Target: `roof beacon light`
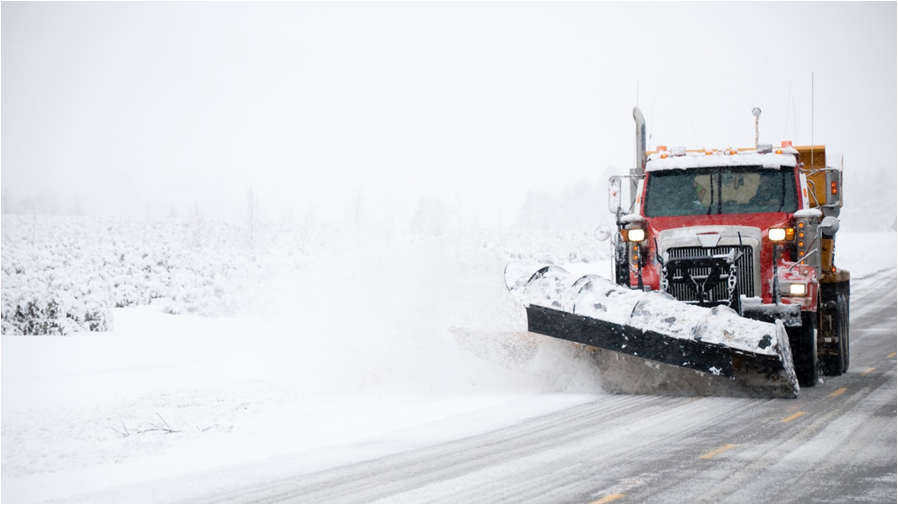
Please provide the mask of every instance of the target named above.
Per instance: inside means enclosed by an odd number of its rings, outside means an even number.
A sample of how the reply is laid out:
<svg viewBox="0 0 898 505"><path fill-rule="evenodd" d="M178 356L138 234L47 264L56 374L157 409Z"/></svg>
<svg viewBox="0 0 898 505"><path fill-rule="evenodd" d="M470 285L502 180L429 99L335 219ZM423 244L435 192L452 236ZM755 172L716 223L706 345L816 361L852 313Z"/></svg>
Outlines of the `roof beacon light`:
<svg viewBox="0 0 898 505"><path fill-rule="evenodd" d="M667 151L667 147L665 146L658 146L657 150L660 154L660 158L664 159L668 158L670 155Z"/></svg>

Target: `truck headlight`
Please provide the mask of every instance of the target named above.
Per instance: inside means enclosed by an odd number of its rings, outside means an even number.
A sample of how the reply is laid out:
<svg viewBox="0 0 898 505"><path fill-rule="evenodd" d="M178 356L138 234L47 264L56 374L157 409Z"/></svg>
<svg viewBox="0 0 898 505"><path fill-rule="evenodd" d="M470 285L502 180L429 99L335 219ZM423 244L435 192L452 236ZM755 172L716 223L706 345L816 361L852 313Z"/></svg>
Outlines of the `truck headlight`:
<svg viewBox="0 0 898 505"><path fill-rule="evenodd" d="M794 283L789 285L789 296L807 296L807 285L802 283Z"/></svg>
<svg viewBox="0 0 898 505"><path fill-rule="evenodd" d="M779 242L784 240L788 240L790 241L794 239L795 233L794 228L772 228L768 230L768 239L774 242Z"/></svg>
<svg viewBox="0 0 898 505"><path fill-rule="evenodd" d="M645 230L636 228L638 229L631 229L627 230L627 240L633 242L642 242L645 238Z"/></svg>

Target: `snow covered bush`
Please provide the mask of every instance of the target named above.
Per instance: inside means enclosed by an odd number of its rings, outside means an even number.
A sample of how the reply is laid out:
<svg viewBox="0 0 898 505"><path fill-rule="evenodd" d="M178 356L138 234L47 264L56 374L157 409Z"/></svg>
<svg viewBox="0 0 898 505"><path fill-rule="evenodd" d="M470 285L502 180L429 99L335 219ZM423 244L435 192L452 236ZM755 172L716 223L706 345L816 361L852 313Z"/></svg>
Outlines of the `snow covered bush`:
<svg viewBox="0 0 898 505"><path fill-rule="evenodd" d="M75 331L106 331L112 328L111 310L112 302L106 282L102 279L89 274L84 264L85 255L81 247L69 240L48 238L42 241L20 235L16 241L16 234L22 231L13 220L3 219L2 270L2 333L7 334L40 334L63 335Z"/></svg>

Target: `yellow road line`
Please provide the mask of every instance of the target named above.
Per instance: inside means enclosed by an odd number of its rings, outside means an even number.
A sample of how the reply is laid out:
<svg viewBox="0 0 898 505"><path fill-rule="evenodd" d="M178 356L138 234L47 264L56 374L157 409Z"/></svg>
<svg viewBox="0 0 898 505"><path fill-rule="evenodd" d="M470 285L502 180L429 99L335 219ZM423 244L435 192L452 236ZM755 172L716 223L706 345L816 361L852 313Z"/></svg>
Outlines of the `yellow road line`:
<svg viewBox="0 0 898 505"><path fill-rule="evenodd" d="M875 367L868 367L867 369L862 372L861 373L862 376L865 376L872 372L874 369L875 371Z"/></svg>
<svg viewBox="0 0 898 505"><path fill-rule="evenodd" d="M892 358L896 358L896 355L898 355L898 352L891 352L887 357L887 358L892 359Z"/></svg>
<svg viewBox="0 0 898 505"><path fill-rule="evenodd" d="M710 459L715 456L721 453L738 447L738 444L727 444L727 445L720 447L709 452L701 456L700 455L700 459Z"/></svg>
<svg viewBox="0 0 898 505"><path fill-rule="evenodd" d="M799 411L783 419L781 422L786 423L790 422L803 416L808 412L800 411Z"/></svg>
<svg viewBox="0 0 898 505"><path fill-rule="evenodd" d="M839 396L844 393L849 389L845 387L836 390L832 392L829 396L830 398L834 398Z"/></svg>
<svg viewBox="0 0 898 505"><path fill-rule="evenodd" d="M625 494L621 494L617 493L619 494L614 494L608 495L590 503L594 504L606 504L620 499L626 496Z"/></svg>

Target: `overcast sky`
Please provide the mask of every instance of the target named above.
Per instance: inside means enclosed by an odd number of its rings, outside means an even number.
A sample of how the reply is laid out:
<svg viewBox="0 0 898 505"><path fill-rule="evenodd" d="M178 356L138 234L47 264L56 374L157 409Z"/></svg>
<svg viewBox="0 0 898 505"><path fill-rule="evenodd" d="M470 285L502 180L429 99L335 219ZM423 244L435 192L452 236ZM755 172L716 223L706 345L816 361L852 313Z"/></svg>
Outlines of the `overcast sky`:
<svg viewBox="0 0 898 505"><path fill-rule="evenodd" d="M593 184L634 164L632 108L638 104L647 119L651 145L699 147L752 146L754 139L753 107L761 107L761 142L825 143L831 151L843 152L853 178L876 169L895 173L896 139L896 2L877 3L535 3L335 2L313 3L88 3L2 2L2 186L6 198L53 197L58 211L130 213L202 206L209 209L243 208L246 188L251 187L272 208L342 201L359 194L431 195L477 202L518 201L528 189L543 187L553 190L584 181Z"/></svg>

